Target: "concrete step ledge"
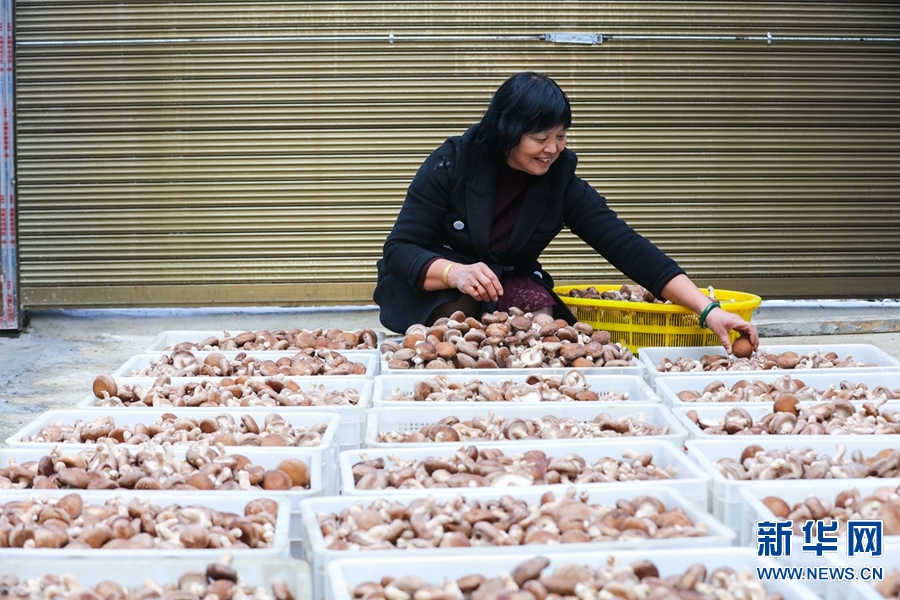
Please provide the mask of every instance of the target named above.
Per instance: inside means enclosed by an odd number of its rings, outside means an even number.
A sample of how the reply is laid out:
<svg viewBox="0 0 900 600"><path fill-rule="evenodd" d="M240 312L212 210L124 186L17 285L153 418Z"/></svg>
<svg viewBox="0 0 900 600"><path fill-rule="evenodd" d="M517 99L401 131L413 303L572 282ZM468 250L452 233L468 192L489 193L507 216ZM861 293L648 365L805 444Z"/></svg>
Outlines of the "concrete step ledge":
<svg viewBox="0 0 900 600"><path fill-rule="evenodd" d="M275 326L283 325L286 319L295 319L299 322L315 322L322 326L331 326L332 322L341 323L344 328L371 326L384 330L377 321L378 307L374 305L356 306L258 307L223 307L176 309L87 309L44 311L36 311L31 315L39 319L68 317L75 318L87 325L94 319L106 327L123 321L132 325L138 321L154 332L166 329L184 329L184 319L189 319L195 327L217 329L223 321L235 326L242 322L254 322L258 327L270 322ZM759 308L753 312L752 320L763 337L900 332L900 299L872 300L763 300Z"/></svg>
<svg viewBox="0 0 900 600"><path fill-rule="evenodd" d="M900 299L870 300L764 300L753 314L752 319L762 337L779 337L809 335L853 334L862 333L889 333L900 332Z"/></svg>

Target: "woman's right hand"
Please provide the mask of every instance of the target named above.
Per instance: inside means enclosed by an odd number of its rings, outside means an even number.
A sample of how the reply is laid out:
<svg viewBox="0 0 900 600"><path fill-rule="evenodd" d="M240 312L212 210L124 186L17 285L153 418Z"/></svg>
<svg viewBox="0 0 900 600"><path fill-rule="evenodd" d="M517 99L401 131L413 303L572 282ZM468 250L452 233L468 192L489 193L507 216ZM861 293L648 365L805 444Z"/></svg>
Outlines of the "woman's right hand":
<svg viewBox="0 0 900 600"><path fill-rule="evenodd" d="M720 308L716 308L709 312L706 321L708 328L720 338L723 347L728 354L732 353L732 344L729 336L731 331L736 331L747 336L750 340L753 351L757 350L759 346L759 337L755 325L743 319L738 315Z"/></svg>
<svg viewBox="0 0 900 600"><path fill-rule="evenodd" d="M483 261L472 264L464 264L458 263L452 267L448 275L447 281L461 292L481 302L498 301L503 292L503 288L494 272Z"/></svg>

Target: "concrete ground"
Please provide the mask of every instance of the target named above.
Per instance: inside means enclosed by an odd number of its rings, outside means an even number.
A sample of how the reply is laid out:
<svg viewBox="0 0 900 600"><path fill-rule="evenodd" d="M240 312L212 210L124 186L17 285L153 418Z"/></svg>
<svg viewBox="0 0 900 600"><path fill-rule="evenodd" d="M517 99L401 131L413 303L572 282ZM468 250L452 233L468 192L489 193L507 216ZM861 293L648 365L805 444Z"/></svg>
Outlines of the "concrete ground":
<svg viewBox="0 0 900 600"><path fill-rule="evenodd" d="M275 309L109 310L40 311L28 313L27 328L21 334L0 336L0 447L7 447L3 441L45 410L72 407L90 393L92 381L99 374L113 372L131 356L146 351L160 332L173 330L233 331L272 329L313 329L317 327L355 330L368 327L383 332L375 306L358 307ZM842 304L838 306L823 304L764 304L753 316L764 344L872 344L900 360L900 303L888 301L879 303Z"/></svg>

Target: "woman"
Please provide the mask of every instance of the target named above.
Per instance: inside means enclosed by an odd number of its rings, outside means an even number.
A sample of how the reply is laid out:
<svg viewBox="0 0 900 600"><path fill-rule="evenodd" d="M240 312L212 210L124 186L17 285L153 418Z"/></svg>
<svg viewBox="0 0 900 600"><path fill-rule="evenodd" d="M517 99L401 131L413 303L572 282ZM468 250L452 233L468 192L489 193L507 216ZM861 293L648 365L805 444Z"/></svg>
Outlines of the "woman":
<svg viewBox="0 0 900 600"><path fill-rule="evenodd" d="M565 225L628 277L660 297L698 312L730 353L729 331L747 333L755 350L759 343L755 327L734 314L715 307L674 261L623 222L590 185L575 175L577 156L566 148L566 134L572 122L568 97L550 77L533 72L519 72L508 79L497 89L481 122L459 136L451 137L424 161L410 185L398 218L384 245L374 300L379 304L381 324L400 333L413 323L430 323L459 309L471 317L515 306L527 312L545 312L574 323L575 317L552 291L553 280L537 261L541 253Z"/></svg>

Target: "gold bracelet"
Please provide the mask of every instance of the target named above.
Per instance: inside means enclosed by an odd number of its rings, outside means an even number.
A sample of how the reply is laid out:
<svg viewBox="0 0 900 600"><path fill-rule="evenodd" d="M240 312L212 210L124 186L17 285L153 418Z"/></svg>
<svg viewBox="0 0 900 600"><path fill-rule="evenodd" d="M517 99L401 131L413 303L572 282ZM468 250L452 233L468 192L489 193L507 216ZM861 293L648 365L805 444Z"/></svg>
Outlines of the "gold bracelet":
<svg viewBox="0 0 900 600"><path fill-rule="evenodd" d="M450 286L448 280L448 276L451 269L456 263L451 261L445 268L443 272L442 279L444 285L449 288Z"/></svg>

